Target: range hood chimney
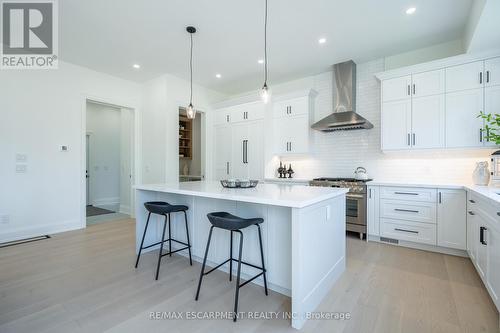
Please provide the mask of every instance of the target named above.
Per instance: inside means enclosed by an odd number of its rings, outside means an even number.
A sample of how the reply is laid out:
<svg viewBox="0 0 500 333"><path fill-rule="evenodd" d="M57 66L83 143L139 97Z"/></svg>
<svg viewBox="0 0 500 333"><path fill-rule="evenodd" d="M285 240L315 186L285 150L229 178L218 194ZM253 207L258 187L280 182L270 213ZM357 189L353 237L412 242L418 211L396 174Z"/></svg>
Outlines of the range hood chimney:
<svg viewBox="0 0 500 333"><path fill-rule="evenodd" d="M328 132L339 130L370 129L374 126L367 120L355 112L356 110L356 64L351 60L346 62L340 63L333 65L333 78L334 84L333 99L335 103L334 112L311 126L312 129Z"/></svg>

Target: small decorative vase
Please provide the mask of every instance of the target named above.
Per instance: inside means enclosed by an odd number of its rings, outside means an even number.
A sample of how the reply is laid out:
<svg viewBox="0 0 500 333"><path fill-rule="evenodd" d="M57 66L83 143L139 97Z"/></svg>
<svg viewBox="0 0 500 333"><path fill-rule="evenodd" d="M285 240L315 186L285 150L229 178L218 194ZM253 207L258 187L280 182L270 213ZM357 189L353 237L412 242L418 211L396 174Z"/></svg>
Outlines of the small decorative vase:
<svg viewBox="0 0 500 333"><path fill-rule="evenodd" d="M482 162L478 162L475 169L473 173L473 181L475 185L486 186L489 184L490 178L490 172L488 168L488 164L487 160Z"/></svg>

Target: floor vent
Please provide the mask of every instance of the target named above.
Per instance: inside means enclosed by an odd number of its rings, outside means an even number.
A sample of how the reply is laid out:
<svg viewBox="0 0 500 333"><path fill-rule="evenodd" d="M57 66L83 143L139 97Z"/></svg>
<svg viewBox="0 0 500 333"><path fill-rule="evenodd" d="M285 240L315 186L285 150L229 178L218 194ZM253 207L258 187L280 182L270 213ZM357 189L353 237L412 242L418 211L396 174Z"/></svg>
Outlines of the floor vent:
<svg viewBox="0 0 500 333"><path fill-rule="evenodd" d="M395 239L388 238L384 237L380 237L380 241L381 241L393 244L399 244L399 240Z"/></svg>
<svg viewBox="0 0 500 333"><path fill-rule="evenodd" d="M42 235L44 236L40 236L29 238L13 241L2 243L0 243L0 248L3 248L18 245L32 242L36 241L43 240L51 238L51 236L47 235Z"/></svg>

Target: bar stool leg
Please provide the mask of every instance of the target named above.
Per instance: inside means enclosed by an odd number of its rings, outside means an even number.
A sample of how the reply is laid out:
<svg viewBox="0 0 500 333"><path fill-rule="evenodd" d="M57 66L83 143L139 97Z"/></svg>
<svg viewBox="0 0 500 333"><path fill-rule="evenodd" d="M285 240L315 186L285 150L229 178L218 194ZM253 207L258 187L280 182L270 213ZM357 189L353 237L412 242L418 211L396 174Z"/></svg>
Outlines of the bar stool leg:
<svg viewBox="0 0 500 333"><path fill-rule="evenodd" d="M184 212L185 222L186 232L187 238L188 250L189 254L190 264L192 267L191 247L189 235L188 224L186 211L182 211Z"/></svg>
<svg viewBox="0 0 500 333"><path fill-rule="evenodd" d="M168 231L169 247L169 255L171 258L172 254L172 249L171 232L171 221L170 212L168 215Z"/></svg>
<svg viewBox="0 0 500 333"><path fill-rule="evenodd" d="M235 298L234 311L234 316L233 321L235 322L237 321L238 307L239 290L240 286L240 282L241 264L242 257L243 237L243 233L237 229L236 233L237 231L240 235L239 254L237 273L236 284Z"/></svg>
<svg viewBox="0 0 500 333"><path fill-rule="evenodd" d="M141 253L143 248L143 244L145 239L145 237L147 230L151 214L151 212L149 212L147 219L147 220L144 231L142 238L140 247L139 252L137 256L136 262L135 264L135 268L139 267L138 266L139 261Z"/></svg>
<svg viewBox="0 0 500 333"><path fill-rule="evenodd" d="M230 252L229 269L229 281L232 281L232 264L233 258L232 258L233 240L233 232L234 231L230 230Z"/></svg>
<svg viewBox="0 0 500 333"><path fill-rule="evenodd" d="M206 249L202 266L201 270L200 275L199 281L195 298L196 302L198 299L200 290L206 264L207 257L208 255L209 249L212 233L214 226L211 226L207 243Z"/></svg>
<svg viewBox="0 0 500 333"><path fill-rule="evenodd" d="M268 294L267 282L266 275L266 271L264 261L263 247L262 242L261 229L259 225L260 224L257 224L259 237L260 250L261 254L261 259L263 272L263 276L265 291L266 297Z"/></svg>
<svg viewBox="0 0 500 333"><path fill-rule="evenodd" d="M166 228L167 224L167 219L170 223L170 218L166 215L165 214L165 219L162 236L162 240L160 244L160 246L158 260L156 274L156 278L154 279L158 280L159 273L162 255L163 246L165 235Z"/></svg>

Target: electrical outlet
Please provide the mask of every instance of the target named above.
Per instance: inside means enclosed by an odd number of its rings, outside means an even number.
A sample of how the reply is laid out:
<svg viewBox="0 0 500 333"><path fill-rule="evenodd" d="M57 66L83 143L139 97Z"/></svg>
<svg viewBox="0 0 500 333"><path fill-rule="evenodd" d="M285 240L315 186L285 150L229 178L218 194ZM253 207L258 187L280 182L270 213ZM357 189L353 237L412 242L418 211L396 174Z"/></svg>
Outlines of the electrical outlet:
<svg viewBox="0 0 500 333"><path fill-rule="evenodd" d="M69 146L65 145L61 145L60 147L60 151L63 152L68 152L69 150Z"/></svg>
<svg viewBox="0 0 500 333"><path fill-rule="evenodd" d="M10 216L8 215L0 215L0 224L9 224L10 222Z"/></svg>
<svg viewBox="0 0 500 333"><path fill-rule="evenodd" d="M16 173L26 173L27 171L27 165L25 164L16 164Z"/></svg>

